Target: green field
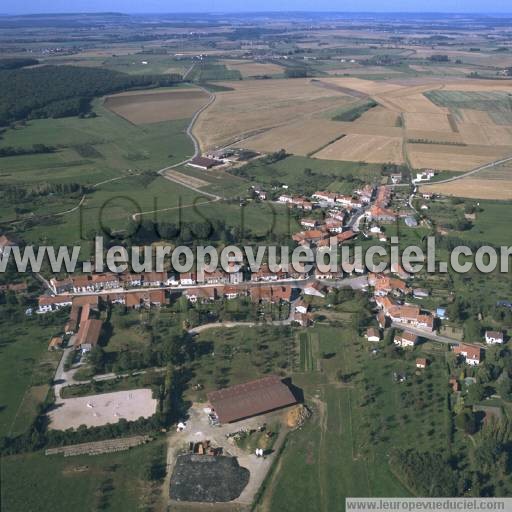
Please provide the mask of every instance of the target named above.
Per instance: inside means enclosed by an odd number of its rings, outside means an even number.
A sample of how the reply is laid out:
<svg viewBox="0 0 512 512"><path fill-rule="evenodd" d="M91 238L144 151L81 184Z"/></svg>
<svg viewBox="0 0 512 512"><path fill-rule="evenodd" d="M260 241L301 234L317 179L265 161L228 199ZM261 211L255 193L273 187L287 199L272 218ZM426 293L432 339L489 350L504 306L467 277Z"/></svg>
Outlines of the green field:
<svg viewBox="0 0 512 512"><path fill-rule="evenodd" d="M25 126L5 131L0 142L0 146L30 147L34 144L43 144L58 148L54 153L39 155L23 155L1 159L0 185L21 187L29 189L42 182L51 183L77 183L90 187L113 178L125 177L149 170L154 171L182 160L193 153L192 143L184 131L189 120L182 120L138 126L132 124L104 108L99 99L94 104L95 118L81 119L74 117L55 119L33 120ZM27 219L36 216L64 211L78 204L80 197L73 197L68 194L54 194L49 196L37 196L24 202L4 201L0 211L0 220ZM135 187L133 182L125 187L101 188L99 195L94 197L94 202L103 202L106 194L128 195L137 200L147 192L134 193L140 186ZM160 197L168 197L171 186L166 184ZM184 193L181 187L174 184L174 188Z"/></svg>
<svg viewBox="0 0 512 512"><path fill-rule="evenodd" d="M359 180L364 181L376 182L380 181L381 171L381 166L374 164L368 164L357 162L347 162L323 160L297 156L290 156L273 163L266 163L264 159L254 161L241 168L234 171L237 175L257 183L268 186L288 185L291 191L297 193L313 193L317 190L327 189L344 193L350 193L358 185Z"/></svg>
<svg viewBox="0 0 512 512"><path fill-rule="evenodd" d="M468 199L459 204L454 204L449 201L437 201L431 204L427 214L438 226L445 227L449 227L449 235L458 238L472 242L485 242L495 246L510 245L510 231L509 227L512 216L511 210L512 202L508 201L489 201ZM461 231L450 227L456 219L463 219L465 204L475 205L479 205L475 219L471 221L471 226L467 230Z"/></svg>
<svg viewBox="0 0 512 512"><path fill-rule="evenodd" d="M196 62L192 70L187 77L190 80L197 82L203 82L227 80L241 80L241 73L237 70L230 70L223 64L207 62Z"/></svg>
<svg viewBox="0 0 512 512"><path fill-rule="evenodd" d="M497 91L487 92L457 91L430 91L425 93L425 96L437 105L442 107L446 107L454 110L459 109L473 109L488 112L507 113L512 114L512 101L510 95L506 92Z"/></svg>
<svg viewBox="0 0 512 512"><path fill-rule="evenodd" d="M300 371L309 372L316 370L316 360L318 356L318 335L307 332L300 332L298 335L299 339L300 355Z"/></svg>
<svg viewBox="0 0 512 512"><path fill-rule="evenodd" d="M57 327L41 325L35 318L24 322L5 321L0 324L2 331L2 342L0 346L0 437L9 434L20 434L27 430L37 415L37 407L45 398L57 364L60 358L60 353L49 353L47 349L50 337L60 331Z"/></svg>
<svg viewBox="0 0 512 512"><path fill-rule="evenodd" d="M145 467L153 460L165 461L165 440L158 440L143 446L134 448L129 451L95 456L78 456L65 458L61 455L49 456L39 453L11 456L2 458L1 474L2 486L1 507L4 512L26 512L45 511L66 512L70 510L88 512L92 510L104 510L124 512L148 509L160 504L161 490L159 483L148 482L145 478Z"/></svg>

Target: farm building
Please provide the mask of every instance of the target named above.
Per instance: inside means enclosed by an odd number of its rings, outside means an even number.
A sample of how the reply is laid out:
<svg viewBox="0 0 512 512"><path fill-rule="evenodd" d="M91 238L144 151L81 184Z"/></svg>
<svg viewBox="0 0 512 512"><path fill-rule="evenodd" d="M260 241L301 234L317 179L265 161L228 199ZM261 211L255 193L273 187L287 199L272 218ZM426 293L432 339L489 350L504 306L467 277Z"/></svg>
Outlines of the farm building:
<svg viewBox="0 0 512 512"><path fill-rule="evenodd" d="M294 395L289 387L277 376L273 375L256 380L211 392L207 396L210 403L221 423L230 423L276 410L292 405L297 404L297 399Z"/></svg>
<svg viewBox="0 0 512 512"><path fill-rule="evenodd" d="M204 170L207 170L222 163L221 161L208 158L200 156L198 156L194 158L186 165Z"/></svg>

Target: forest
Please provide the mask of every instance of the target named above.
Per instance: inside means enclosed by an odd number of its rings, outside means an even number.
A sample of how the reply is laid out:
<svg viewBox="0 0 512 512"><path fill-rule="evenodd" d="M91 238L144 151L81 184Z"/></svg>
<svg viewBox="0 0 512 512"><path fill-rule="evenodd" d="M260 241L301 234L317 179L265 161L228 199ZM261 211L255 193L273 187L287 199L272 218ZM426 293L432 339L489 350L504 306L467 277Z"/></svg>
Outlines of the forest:
<svg viewBox="0 0 512 512"><path fill-rule="evenodd" d="M46 66L24 69L7 69L0 70L0 125L5 125L17 121L36 118L54 118L85 114L89 111L91 98L134 88L150 88L174 85L183 79L180 74L158 75L129 75L120 72L96 68L90 68L62 65L64 66Z"/></svg>

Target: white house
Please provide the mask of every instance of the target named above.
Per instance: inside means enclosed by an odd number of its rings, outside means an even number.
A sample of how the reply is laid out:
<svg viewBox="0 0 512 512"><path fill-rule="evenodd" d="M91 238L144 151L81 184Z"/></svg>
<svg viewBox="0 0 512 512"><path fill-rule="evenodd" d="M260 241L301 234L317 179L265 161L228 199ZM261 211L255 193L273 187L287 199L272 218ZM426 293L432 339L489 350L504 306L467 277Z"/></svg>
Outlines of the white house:
<svg viewBox="0 0 512 512"><path fill-rule="evenodd" d="M373 342L379 342L381 339L380 333L378 329L374 328L369 328L367 331L366 336L367 340Z"/></svg>
<svg viewBox="0 0 512 512"><path fill-rule="evenodd" d="M504 337L502 332L498 331L486 331L485 334L485 340L487 344L503 344L504 340Z"/></svg>
<svg viewBox="0 0 512 512"><path fill-rule="evenodd" d="M394 344L403 348L408 347L414 347L418 342L418 336L410 332L403 332L403 333L395 336L394 340Z"/></svg>

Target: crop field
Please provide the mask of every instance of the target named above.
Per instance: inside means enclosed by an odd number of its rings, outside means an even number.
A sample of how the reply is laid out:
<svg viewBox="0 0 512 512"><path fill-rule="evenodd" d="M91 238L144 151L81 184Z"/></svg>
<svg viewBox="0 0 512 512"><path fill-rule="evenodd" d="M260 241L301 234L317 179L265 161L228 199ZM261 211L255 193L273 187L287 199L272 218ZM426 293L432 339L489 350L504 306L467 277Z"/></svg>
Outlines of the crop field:
<svg viewBox="0 0 512 512"><path fill-rule="evenodd" d="M403 163L402 144L402 139L398 137L375 136L350 134L328 146L315 154L316 158L335 160L360 161L371 163L384 163L388 162L400 164Z"/></svg>
<svg viewBox="0 0 512 512"><path fill-rule="evenodd" d="M479 166L509 155L512 153L512 147L502 146L459 146L428 144L414 144L408 144L408 153L413 167L418 168L432 168L441 170L466 171L471 170Z"/></svg>
<svg viewBox="0 0 512 512"><path fill-rule="evenodd" d="M475 174L455 181L437 185L435 184L423 187L422 190L444 195L464 197L478 199L512 200L512 163L508 162L499 166L483 170Z"/></svg>
<svg viewBox="0 0 512 512"><path fill-rule="evenodd" d="M301 332L298 334L300 351L299 361L300 371L309 372L316 370L317 366L316 362L319 355L318 353L319 345L318 335L307 332Z"/></svg>
<svg viewBox="0 0 512 512"><path fill-rule="evenodd" d="M187 175L177 171L167 171L165 174L171 177L176 181L182 184L187 184L192 186L195 188L199 188L204 187L209 185L209 182L199 178L192 176L189 174Z"/></svg>
<svg viewBox="0 0 512 512"><path fill-rule="evenodd" d="M494 111L499 112L503 111L512 112L512 101L509 94L503 91L450 91L438 90L426 92L425 95L428 99L437 105L451 109L468 109L477 110L485 112Z"/></svg>
<svg viewBox="0 0 512 512"><path fill-rule="evenodd" d="M258 76L269 75L269 76L282 74L283 68L277 64L271 63L257 62L245 60L241 60L237 61L224 61L223 63L228 69L237 71L241 74L243 78Z"/></svg>
<svg viewBox="0 0 512 512"><path fill-rule="evenodd" d="M153 91L141 93L123 93L107 97L104 104L106 108L134 124L138 125L191 118L195 112L208 101L208 96L203 90L198 89L177 88L173 90Z"/></svg>
<svg viewBox="0 0 512 512"><path fill-rule="evenodd" d="M202 149L236 142L261 130L308 118L313 114L333 109L354 100L343 93L314 86L308 79L294 79L292 80L247 80L225 84L235 89L231 91L218 92L215 102L199 116L194 128L194 133L200 141Z"/></svg>
<svg viewBox="0 0 512 512"><path fill-rule="evenodd" d="M264 152L272 152L283 149L292 154L303 156L314 153L331 142L342 136L343 132L338 123L328 121L320 119L311 119L304 122L303 120L292 123L265 131L248 139L242 141L237 145L241 147Z"/></svg>
<svg viewBox="0 0 512 512"><path fill-rule="evenodd" d="M452 128L449 122L447 114L435 114L423 113L409 112L404 114L406 130L421 130L428 126L429 130L441 132L452 132Z"/></svg>

